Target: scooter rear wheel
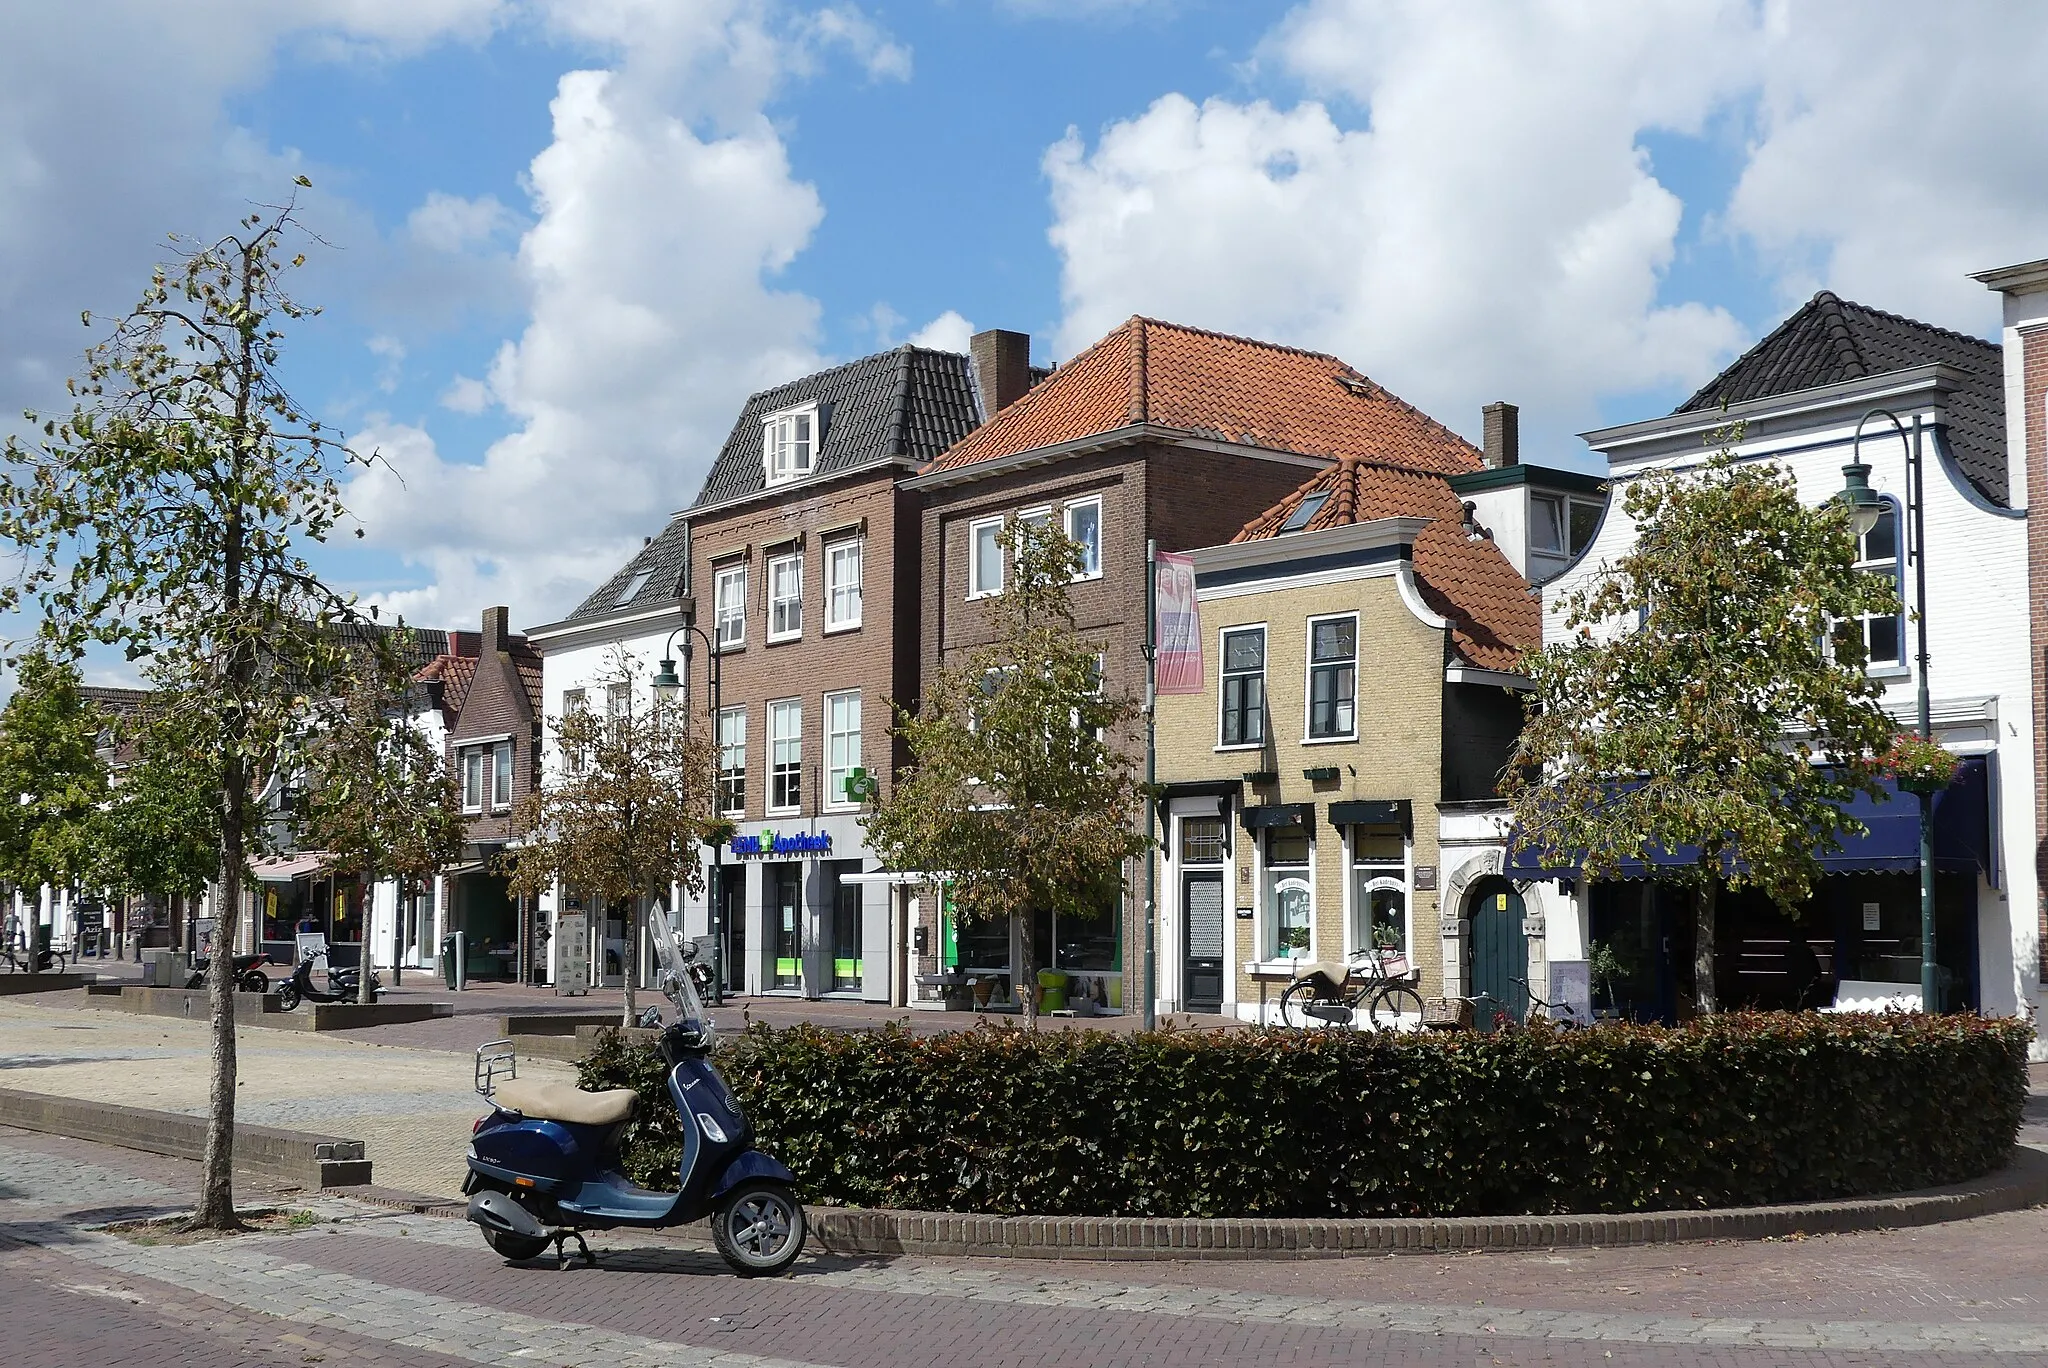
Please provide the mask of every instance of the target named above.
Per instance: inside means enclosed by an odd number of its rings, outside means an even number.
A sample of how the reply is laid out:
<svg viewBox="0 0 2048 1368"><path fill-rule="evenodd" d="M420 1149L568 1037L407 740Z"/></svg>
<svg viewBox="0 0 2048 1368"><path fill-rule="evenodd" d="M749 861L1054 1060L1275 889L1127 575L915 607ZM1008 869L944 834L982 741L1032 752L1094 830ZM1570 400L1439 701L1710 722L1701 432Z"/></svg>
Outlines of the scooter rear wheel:
<svg viewBox="0 0 2048 1368"><path fill-rule="evenodd" d="M483 1226L482 1231L484 1239L491 1249L506 1260L515 1262L536 1258L549 1248L550 1241L546 1239L520 1235Z"/></svg>
<svg viewBox="0 0 2048 1368"><path fill-rule="evenodd" d="M743 1182L719 1200L711 1221L715 1247L727 1263L744 1276L775 1276L785 1271L802 1252L808 1228L802 1205L785 1184L763 1180Z"/></svg>

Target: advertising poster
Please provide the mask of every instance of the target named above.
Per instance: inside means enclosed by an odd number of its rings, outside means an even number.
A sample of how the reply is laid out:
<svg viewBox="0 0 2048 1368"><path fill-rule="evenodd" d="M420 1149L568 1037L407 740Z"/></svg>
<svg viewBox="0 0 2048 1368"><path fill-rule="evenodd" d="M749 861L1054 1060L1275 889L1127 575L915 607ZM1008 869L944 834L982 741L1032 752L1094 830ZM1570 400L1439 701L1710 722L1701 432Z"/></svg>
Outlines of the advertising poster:
<svg viewBox="0 0 2048 1368"><path fill-rule="evenodd" d="M557 917L554 945L557 959L555 970L555 994L559 996L587 996L590 979L588 916L582 912L564 912Z"/></svg>
<svg viewBox="0 0 2048 1368"><path fill-rule="evenodd" d="M1199 694L1204 686L1201 638L1193 560L1189 556L1160 552L1155 554L1155 692L1161 695Z"/></svg>

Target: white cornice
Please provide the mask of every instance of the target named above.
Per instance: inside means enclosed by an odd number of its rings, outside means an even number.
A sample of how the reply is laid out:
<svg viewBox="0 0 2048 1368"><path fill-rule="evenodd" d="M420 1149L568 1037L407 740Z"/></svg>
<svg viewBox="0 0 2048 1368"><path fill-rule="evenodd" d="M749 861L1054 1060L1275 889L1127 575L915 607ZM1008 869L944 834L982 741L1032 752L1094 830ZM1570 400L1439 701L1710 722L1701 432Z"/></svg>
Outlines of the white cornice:
<svg viewBox="0 0 2048 1368"><path fill-rule="evenodd" d="M549 648L568 649L659 631L669 620L682 621L686 617L678 604L669 601L657 608L581 619L565 620L526 629L524 635L529 643L544 657Z"/></svg>
<svg viewBox="0 0 2048 1368"><path fill-rule="evenodd" d="M1431 519L1405 516L1377 519L1196 549L1189 553L1198 574L1232 570L1268 564L1279 564L1309 558L1393 546L1410 547Z"/></svg>
<svg viewBox="0 0 2048 1368"><path fill-rule="evenodd" d="M1996 291L2009 294L2025 294L2048 288L2048 258L1989 270L1972 274L1971 278Z"/></svg>
<svg viewBox="0 0 2048 1368"><path fill-rule="evenodd" d="M1673 414L1625 425L1580 433L1581 440L1609 458L1610 466L1702 449L1702 437L1736 422L1748 422L1746 441L1769 435L1764 426L1776 431L1817 428L1831 422L1852 422L1872 405L1936 408L1967 379L1960 370L1942 363L1933 363L1744 402L1721 409Z"/></svg>
<svg viewBox="0 0 2048 1368"><path fill-rule="evenodd" d="M1445 668L1445 683L1493 685L1513 690L1526 692L1533 688L1533 681L1527 676L1519 673L1493 670L1462 664L1452 664Z"/></svg>

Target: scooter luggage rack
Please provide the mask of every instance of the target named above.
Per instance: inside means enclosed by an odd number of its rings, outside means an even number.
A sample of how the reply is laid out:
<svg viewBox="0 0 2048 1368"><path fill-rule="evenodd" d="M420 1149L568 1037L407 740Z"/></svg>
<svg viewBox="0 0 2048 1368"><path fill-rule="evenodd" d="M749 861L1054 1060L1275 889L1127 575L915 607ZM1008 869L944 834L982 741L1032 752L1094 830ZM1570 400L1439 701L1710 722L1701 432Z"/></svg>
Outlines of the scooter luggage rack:
<svg viewBox="0 0 2048 1368"><path fill-rule="evenodd" d="M485 1042L475 1050L475 1091L487 1099L493 1098L496 1084L500 1079L514 1079L518 1078L516 1054L513 1041L508 1038Z"/></svg>

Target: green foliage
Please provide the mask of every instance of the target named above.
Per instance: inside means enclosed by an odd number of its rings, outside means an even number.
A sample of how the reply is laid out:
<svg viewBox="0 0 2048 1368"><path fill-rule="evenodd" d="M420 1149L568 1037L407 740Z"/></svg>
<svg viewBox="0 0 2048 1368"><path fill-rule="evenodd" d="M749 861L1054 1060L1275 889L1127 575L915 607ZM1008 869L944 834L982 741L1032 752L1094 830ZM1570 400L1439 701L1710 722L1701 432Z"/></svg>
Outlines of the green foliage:
<svg viewBox="0 0 2048 1368"><path fill-rule="evenodd" d="M1357 1033L1037 1033L991 1028L931 1035L756 1027L719 1054L720 1068L768 1151L793 1168L808 1199L840 1204L1017 1214L1228 1216L1508 1215L1693 1209L1885 1193L1961 1181L1997 1167L2013 1149L2026 1093L2026 1023L1965 1017L1730 1014L1674 1028L1631 1026L1428 1036ZM636 1087L644 1100L626 1155L636 1182L673 1187L680 1144L657 1056L611 1035L580 1067L583 1087Z"/></svg>
<svg viewBox="0 0 2048 1368"><path fill-rule="evenodd" d="M943 872L949 908L963 922L1019 921L1035 911L1089 917L1108 915L1122 897L1125 864L1151 844L1133 823L1141 796L1134 725L1141 715L1137 702L1104 686L1102 660L1108 644L1077 632L1067 589L1081 566L1079 546L1049 521L1028 524L1012 518L1004 528L1009 567L1001 594L989 600L992 640L930 676L916 712L898 707L896 730L912 759L886 799L877 798L862 819L870 842L891 869ZM1035 965L1019 965L1018 983L1033 983Z"/></svg>
<svg viewBox="0 0 2048 1368"><path fill-rule="evenodd" d="M110 800L97 815L94 828L91 881L114 891L196 897L218 873L221 844L215 763L206 755L198 709L155 697L143 711L115 721L118 742L132 750L132 759L119 770Z"/></svg>
<svg viewBox="0 0 2048 1368"><path fill-rule="evenodd" d="M70 662L38 652L23 659L16 689L0 714L0 883L31 890L44 883L70 885L91 863L91 835L96 811L106 792L105 766L97 754L98 739L106 720L79 693L79 673Z"/></svg>
<svg viewBox="0 0 2048 1368"><path fill-rule="evenodd" d="M1637 529L1635 544L1562 602L1567 639L1524 657L1533 685L1517 753L1500 786L1514 808L1521 844L1566 855L1592 879L1614 878L1623 862L1690 847L1698 853L1689 866L1658 868L1694 884L1700 933L1696 991L1702 1008L1713 1009L1713 902L1718 884L1758 887L1786 907L1803 902L1819 874L1818 856L1863 829L1844 809L1858 791L1878 796L1879 755L1891 742L1895 727L1880 705L1881 687L1867 676L1860 636L1834 628L1863 614L1897 611L1892 580L1856 570L1857 544L1841 506L1803 506L1789 472L1767 462L1739 462L1724 450L1695 472L1653 471L1626 486L1621 510Z"/></svg>

